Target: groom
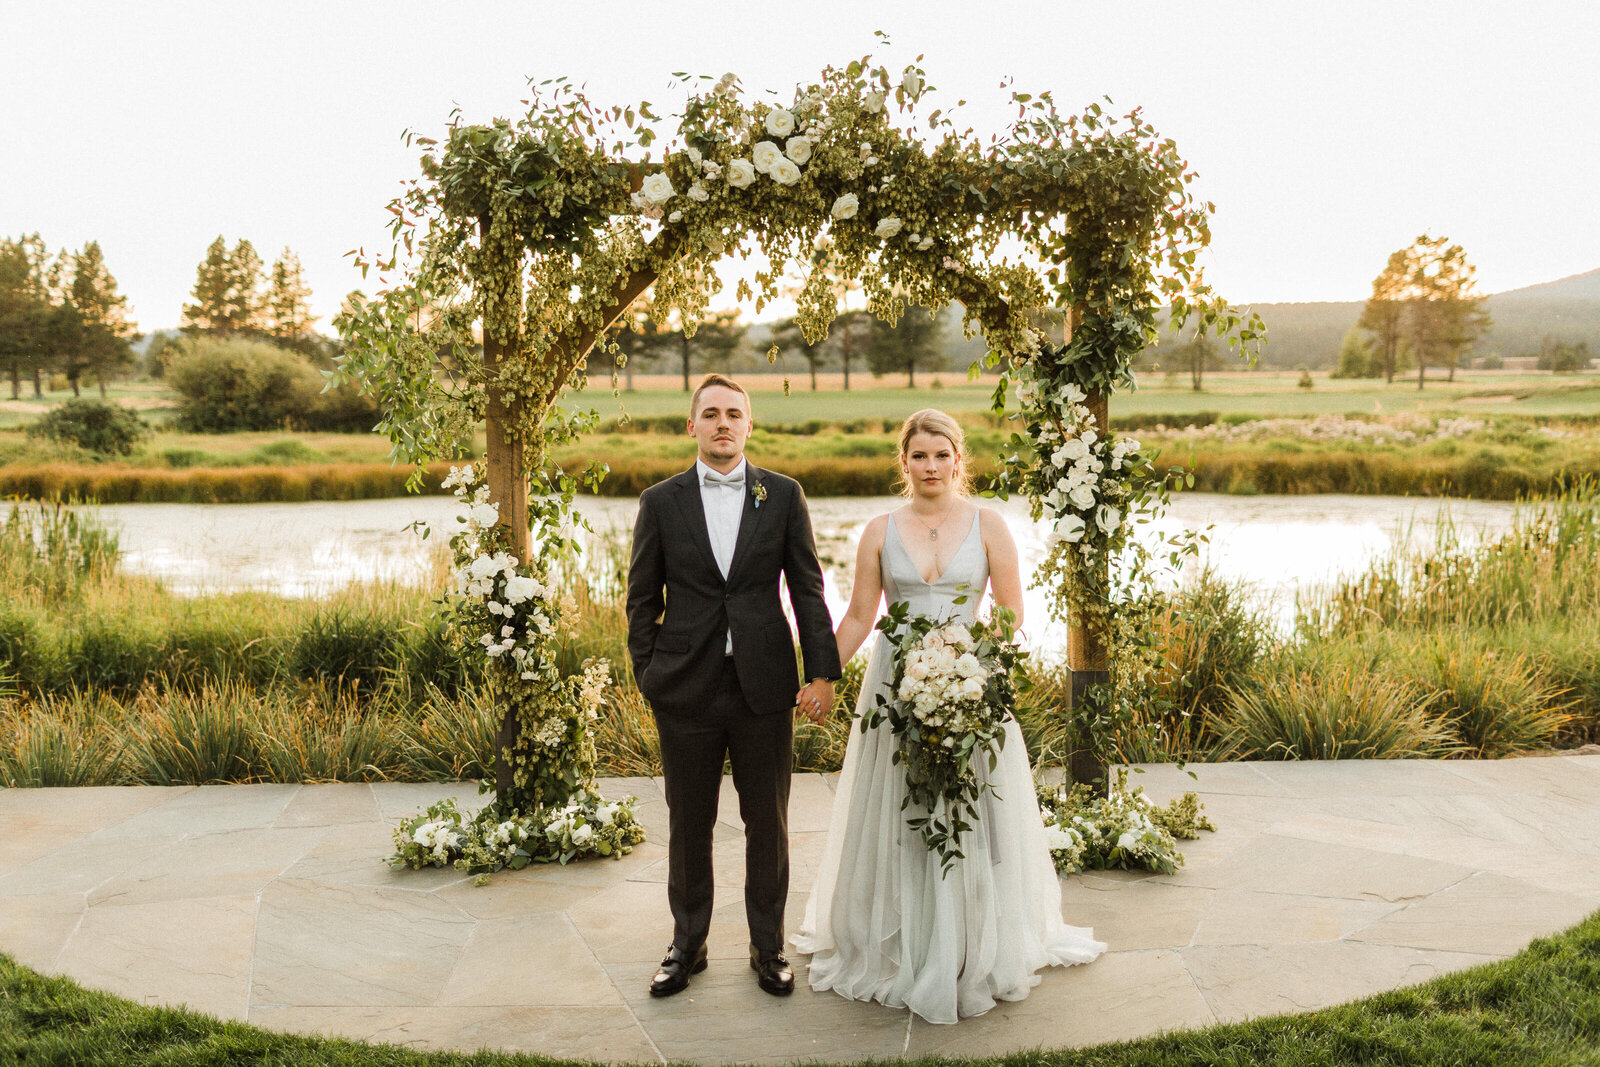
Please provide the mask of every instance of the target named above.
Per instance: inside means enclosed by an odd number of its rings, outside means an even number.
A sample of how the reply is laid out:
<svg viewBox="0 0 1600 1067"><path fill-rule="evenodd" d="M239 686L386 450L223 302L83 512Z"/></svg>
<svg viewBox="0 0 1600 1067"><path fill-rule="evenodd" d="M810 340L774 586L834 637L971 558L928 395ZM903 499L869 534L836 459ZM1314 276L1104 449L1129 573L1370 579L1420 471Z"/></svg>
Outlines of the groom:
<svg viewBox="0 0 1600 1067"><path fill-rule="evenodd" d="M746 839L746 910L750 933L750 961L762 989L779 996L793 991L793 973L783 954L783 914L789 882L787 814L792 758L793 709L816 716L831 708L840 668L804 495L796 481L746 463L743 452L752 428L750 395L731 378L709 374L692 396L688 432L698 443L695 467L642 493L634 534L627 593L628 643L637 685L656 713L670 829L668 899L674 922L673 942L649 988L652 996L677 994L705 966L713 900L712 842L725 757L730 762ZM780 602L780 577L786 580L808 681L800 688L793 639Z"/></svg>

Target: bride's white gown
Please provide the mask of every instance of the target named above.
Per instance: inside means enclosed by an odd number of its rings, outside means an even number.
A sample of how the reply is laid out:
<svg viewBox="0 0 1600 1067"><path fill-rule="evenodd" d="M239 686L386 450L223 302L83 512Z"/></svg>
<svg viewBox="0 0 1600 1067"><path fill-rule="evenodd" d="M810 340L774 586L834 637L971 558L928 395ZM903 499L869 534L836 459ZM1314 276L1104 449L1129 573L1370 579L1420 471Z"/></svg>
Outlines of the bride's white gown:
<svg viewBox="0 0 1600 1067"><path fill-rule="evenodd" d="M1088 929L1066 926L1060 916L1060 884L1047 848L1024 738L1011 720L997 770L988 776L996 788L981 799L977 825L960 840L964 857L942 875L939 858L906 823L904 768L890 762L897 741L886 723L865 733L853 725L834 801L826 848L801 931L792 939L799 952L813 954L808 975L812 988L910 1010L930 1022L949 1023L990 1010L997 1000L1022 1000L1039 981L1042 967L1090 962L1106 949ZM970 531L942 575L932 585L923 580L901 543L891 516L880 561L887 601L909 601L913 613L971 620L987 585L989 570L976 513ZM891 681L891 654L886 635L876 634L857 707L858 716Z"/></svg>

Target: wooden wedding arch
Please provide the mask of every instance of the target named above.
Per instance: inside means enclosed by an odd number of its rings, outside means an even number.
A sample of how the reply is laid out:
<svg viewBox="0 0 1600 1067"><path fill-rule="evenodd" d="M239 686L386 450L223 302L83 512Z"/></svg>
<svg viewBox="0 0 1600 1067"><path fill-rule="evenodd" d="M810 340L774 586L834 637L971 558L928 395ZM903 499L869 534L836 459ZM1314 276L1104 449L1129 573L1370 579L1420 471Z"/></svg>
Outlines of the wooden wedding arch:
<svg viewBox="0 0 1600 1067"><path fill-rule="evenodd" d="M403 281L351 306L340 323L353 344L344 368L379 394L396 457L418 463L450 454L477 420L487 425L487 487L511 555L532 572L565 541L557 498L571 495L582 476L548 466L549 444L582 433L586 419L561 403L586 384L586 361L624 311L652 285L655 303L696 322L719 287L718 260L732 252L758 249L770 263L744 291L760 309L787 268L804 273L798 316L806 336L820 340L836 312L834 278L856 277L879 317L961 303L967 330L982 331L1003 381L1023 403L999 489L1026 495L1059 534L1045 573L1069 622L1076 776L1092 775L1116 713L1107 680L1120 603L1109 565L1130 546L1128 518L1158 490L1162 477L1109 427L1111 391L1132 383L1128 364L1155 337L1158 313L1250 341L1254 333L1204 284L1196 256L1209 240L1208 206L1192 197L1193 170L1137 112L1115 118L1098 105L1064 116L1048 94L1010 93L1016 118L1004 133L984 142L940 109L919 65L894 75L868 58L824 71L790 98L748 101L731 75L691 93L672 123L649 106L597 108L564 79L540 84L522 119L450 127L442 142L418 137L423 172L391 206L397 255L374 265L393 271L410 254ZM497 790L525 807L550 803L560 792L527 792L514 773L526 728L512 693L498 744Z"/></svg>

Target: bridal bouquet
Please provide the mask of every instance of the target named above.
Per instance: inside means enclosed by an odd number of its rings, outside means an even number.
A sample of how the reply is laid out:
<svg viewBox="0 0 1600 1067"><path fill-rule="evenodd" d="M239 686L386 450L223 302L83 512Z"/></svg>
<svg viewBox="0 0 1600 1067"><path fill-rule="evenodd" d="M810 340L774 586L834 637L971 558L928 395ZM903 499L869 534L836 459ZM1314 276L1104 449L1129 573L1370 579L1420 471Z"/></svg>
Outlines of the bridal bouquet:
<svg viewBox="0 0 1600 1067"><path fill-rule="evenodd" d="M897 601L877 624L893 644L893 676L889 692L876 694L875 705L861 717L862 731L886 722L898 740L893 762L904 765L909 794L904 807L915 809L906 824L921 833L926 848L937 853L946 872L962 854L959 837L974 826L979 798L992 788L983 769L995 770L1016 692L1028 683L1019 666L1026 654L1015 644L1010 611L996 607L993 623L944 621L910 613L908 604Z"/></svg>

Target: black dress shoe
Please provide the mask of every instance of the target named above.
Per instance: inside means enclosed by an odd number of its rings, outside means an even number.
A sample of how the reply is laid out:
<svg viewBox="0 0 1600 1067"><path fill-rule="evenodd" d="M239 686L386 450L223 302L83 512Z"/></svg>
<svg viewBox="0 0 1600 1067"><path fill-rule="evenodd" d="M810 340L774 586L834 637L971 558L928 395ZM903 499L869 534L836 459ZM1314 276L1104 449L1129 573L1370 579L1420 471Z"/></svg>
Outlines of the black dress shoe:
<svg viewBox="0 0 1600 1067"><path fill-rule="evenodd" d="M700 973L706 969L708 961L706 946L702 944L695 952L689 953L675 946L671 947L653 978L649 990L650 995L659 997L673 995L687 987L691 975Z"/></svg>
<svg viewBox="0 0 1600 1067"><path fill-rule="evenodd" d="M768 993L779 996L791 994L794 989L794 980L792 968L780 950L770 951L760 951L752 947L750 957L752 969L756 971L759 986Z"/></svg>

